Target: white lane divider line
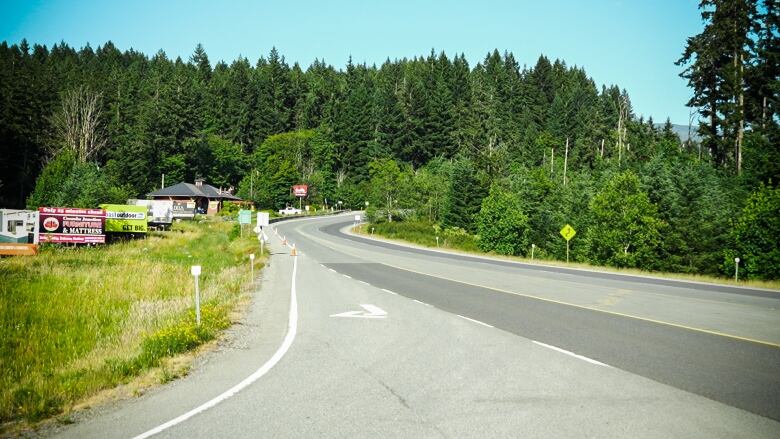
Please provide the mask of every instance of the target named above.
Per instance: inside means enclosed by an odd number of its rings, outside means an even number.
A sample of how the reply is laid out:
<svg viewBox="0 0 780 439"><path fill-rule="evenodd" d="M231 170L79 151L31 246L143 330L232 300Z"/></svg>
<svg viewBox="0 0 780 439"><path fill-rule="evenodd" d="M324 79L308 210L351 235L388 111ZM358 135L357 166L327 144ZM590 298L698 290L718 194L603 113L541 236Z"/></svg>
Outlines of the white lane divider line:
<svg viewBox="0 0 780 439"><path fill-rule="evenodd" d="M352 279L352 277L348 275L344 274L341 275L349 279Z"/></svg>
<svg viewBox="0 0 780 439"><path fill-rule="evenodd" d="M424 305L424 306L433 307L433 306L427 303L414 299L413 300L414 302Z"/></svg>
<svg viewBox="0 0 780 439"><path fill-rule="evenodd" d="M370 285L369 283L361 280L358 280L359 283L366 285Z"/></svg>
<svg viewBox="0 0 780 439"><path fill-rule="evenodd" d="M297 264L298 259L294 258L291 285L290 312L289 312L287 333L281 345L271 358L257 370L237 384L223 393L201 405L161 425L132 438L135 439L145 439L183 422L194 416L215 406L233 396L259 379L272 369L282 358L287 352L291 346L297 334L298 313L296 284Z"/></svg>
<svg viewBox="0 0 780 439"><path fill-rule="evenodd" d="M562 349L557 347L533 340L532 341L533 343L556 351L579 359L593 364L605 367L612 368L612 367L606 364L590 358Z"/></svg>
<svg viewBox="0 0 780 439"><path fill-rule="evenodd" d="M330 271L334 273L337 273L337 271L331 268L329 268Z"/></svg>
<svg viewBox="0 0 780 439"><path fill-rule="evenodd" d="M396 293L387 289L383 288L381 290L385 292L390 294L395 295L396 295L397 297L398 293Z"/></svg>
<svg viewBox="0 0 780 439"><path fill-rule="evenodd" d="M490 328L494 328L494 326L488 324L471 318L458 314L456 314L457 316L461 318L477 324L485 326Z"/></svg>

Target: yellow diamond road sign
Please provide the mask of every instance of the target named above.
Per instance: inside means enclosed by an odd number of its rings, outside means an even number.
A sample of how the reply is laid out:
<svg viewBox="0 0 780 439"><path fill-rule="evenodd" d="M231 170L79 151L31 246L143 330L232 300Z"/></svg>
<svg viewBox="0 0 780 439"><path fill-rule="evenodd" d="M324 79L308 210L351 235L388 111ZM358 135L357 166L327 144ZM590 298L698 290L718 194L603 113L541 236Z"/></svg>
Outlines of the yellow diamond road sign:
<svg viewBox="0 0 780 439"><path fill-rule="evenodd" d="M567 224L560 230L560 234L567 240L565 241L570 241L576 234L576 233L575 229L568 224Z"/></svg>

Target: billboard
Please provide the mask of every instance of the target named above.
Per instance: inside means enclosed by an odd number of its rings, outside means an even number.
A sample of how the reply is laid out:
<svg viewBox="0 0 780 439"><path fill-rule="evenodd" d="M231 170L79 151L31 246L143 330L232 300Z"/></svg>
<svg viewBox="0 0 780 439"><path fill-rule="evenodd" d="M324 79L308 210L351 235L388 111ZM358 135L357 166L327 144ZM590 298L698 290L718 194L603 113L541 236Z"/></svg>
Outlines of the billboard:
<svg viewBox="0 0 780 439"><path fill-rule="evenodd" d="M295 185L292 187L293 193L295 197L306 197L308 193L308 185L303 184L301 185Z"/></svg>
<svg viewBox="0 0 780 439"><path fill-rule="evenodd" d="M147 208L147 223L156 224L172 224L172 218L173 202L169 200L146 200L130 199L128 201L128 205L144 206Z"/></svg>
<svg viewBox="0 0 780 439"><path fill-rule="evenodd" d="M148 216L147 207L143 206L104 204L99 206L106 210L105 232L132 233L147 233L147 218Z"/></svg>
<svg viewBox="0 0 780 439"><path fill-rule="evenodd" d="M173 218L186 218L190 219L194 218L196 211L196 203L193 201L178 201L174 200L172 206Z"/></svg>
<svg viewBox="0 0 780 439"><path fill-rule="evenodd" d="M105 224L106 214L105 210L100 209L60 208L40 207L39 214L40 242L90 244L100 244L105 243Z"/></svg>
<svg viewBox="0 0 780 439"><path fill-rule="evenodd" d="M38 211L34 211L10 209L0 209L0 243L11 243L34 244L38 243L39 215Z"/></svg>

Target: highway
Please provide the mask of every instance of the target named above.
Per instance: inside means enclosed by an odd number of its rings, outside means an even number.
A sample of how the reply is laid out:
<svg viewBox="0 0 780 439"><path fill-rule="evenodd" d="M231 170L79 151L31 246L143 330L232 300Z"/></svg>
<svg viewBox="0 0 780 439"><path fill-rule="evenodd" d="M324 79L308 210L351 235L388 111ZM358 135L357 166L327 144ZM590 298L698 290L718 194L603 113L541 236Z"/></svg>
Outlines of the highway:
<svg viewBox="0 0 780 439"><path fill-rule="evenodd" d="M736 438L780 438L780 293L532 265L403 246L345 233L352 222L352 215L287 221L273 225L271 248L273 254L245 319L230 330L218 349L199 360L190 375L137 398L93 409L80 416L75 424L48 431L59 437L556 437ZM293 242L299 256L289 255Z"/></svg>

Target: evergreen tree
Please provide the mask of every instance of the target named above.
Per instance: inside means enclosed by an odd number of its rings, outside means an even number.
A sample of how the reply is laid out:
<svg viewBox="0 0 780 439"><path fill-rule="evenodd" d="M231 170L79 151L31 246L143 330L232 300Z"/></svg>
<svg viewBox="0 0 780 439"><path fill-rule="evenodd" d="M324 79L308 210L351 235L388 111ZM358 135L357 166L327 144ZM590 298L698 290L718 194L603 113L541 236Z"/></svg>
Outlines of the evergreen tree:
<svg viewBox="0 0 780 439"><path fill-rule="evenodd" d="M707 124L699 128L705 145L709 148L717 165L724 166L733 161L737 173L741 173L742 161L742 147L745 125L745 71L751 65L752 36L756 30L756 2L752 0L702 0L699 5L705 26L702 33L688 39L686 48L677 65L688 65L681 74L695 92L688 105L699 109Z"/></svg>
<svg viewBox="0 0 780 439"><path fill-rule="evenodd" d="M472 232L476 230L475 218L481 207L482 200L485 196L485 188L480 184L474 164L469 159L459 158L454 162L452 172L443 219L443 224L449 227L458 227Z"/></svg>

